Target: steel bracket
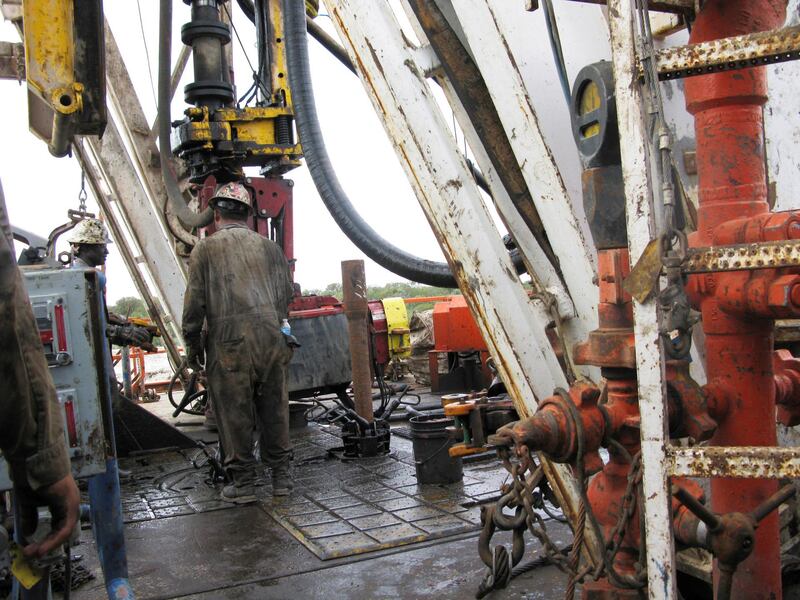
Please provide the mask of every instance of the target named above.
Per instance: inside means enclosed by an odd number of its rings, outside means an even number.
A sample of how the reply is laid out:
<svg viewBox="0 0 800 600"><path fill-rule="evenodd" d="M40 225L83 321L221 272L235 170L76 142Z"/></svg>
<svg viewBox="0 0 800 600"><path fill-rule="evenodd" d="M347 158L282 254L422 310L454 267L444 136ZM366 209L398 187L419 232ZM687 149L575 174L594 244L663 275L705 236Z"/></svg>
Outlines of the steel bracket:
<svg viewBox="0 0 800 600"><path fill-rule="evenodd" d="M745 68L800 59L800 25L763 32L718 39L712 41L689 45L666 48L658 51L656 55L658 75L660 80L668 80L730 70ZM640 77L643 77L643 66L637 60Z"/></svg>
<svg viewBox="0 0 800 600"><path fill-rule="evenodd" d="M692 274L749 270L768 268L791 267L800 266L800 242L792 240L770 242L751 243L690 248L689 253L683 265L682 270L685 274Z"/></svg>
<svg viewBox="0 0 800 600"><path fill-rule="evenodd" d="M800 455L794 447L714 447L710 446L688 447L680 447L668 446L666 453L670 475L680 477L726 477L749 478L800 478Z"/></svg>

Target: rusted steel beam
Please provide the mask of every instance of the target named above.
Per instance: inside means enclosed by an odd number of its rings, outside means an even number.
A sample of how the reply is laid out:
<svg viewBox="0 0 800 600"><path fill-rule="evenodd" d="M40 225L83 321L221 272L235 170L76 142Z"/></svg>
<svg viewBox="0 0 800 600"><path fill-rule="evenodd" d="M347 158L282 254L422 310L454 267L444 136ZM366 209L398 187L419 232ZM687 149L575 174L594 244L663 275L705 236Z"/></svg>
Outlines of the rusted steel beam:
<svg viewBox="0 0 800 600"><path fill-rule="evenodd" d="M696 447L670 447L667 456L671 475L679 477L716 477L761 478L777 479L782 478L800 478L800 455L796 448L750 446L730 447L708 446L698 446Z"/></svg>
<svg viewBox="0 0 800 600"><path fill-rule="evenodd" d="M370 359L369 346L367 290L363 260L350 260L341 262L344 312L347 317L352 371L352 386L354 398L354 406L357 413L369 422L374 420L372 399Z"/></svg>
<svg viewBox="0 0 800 600"><path fill-rule="evenodd" d="M659 79L664 80L673 79L789 61L800 58L800 25L767 31L718 39L700 43L662 49L658 51L656 56Z"/></svg>

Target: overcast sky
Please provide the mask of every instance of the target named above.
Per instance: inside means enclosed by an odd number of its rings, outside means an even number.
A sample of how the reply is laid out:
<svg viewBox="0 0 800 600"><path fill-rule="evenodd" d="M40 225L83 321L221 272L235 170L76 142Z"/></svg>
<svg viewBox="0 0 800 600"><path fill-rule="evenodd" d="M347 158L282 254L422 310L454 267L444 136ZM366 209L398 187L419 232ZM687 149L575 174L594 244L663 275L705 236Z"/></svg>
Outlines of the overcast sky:
<svg viewBox="0 0 800 600"><path fill-rule="evenodd" d="M327 147L341 182L358 211L385 239L421 257L443 261L442 254L392 148L359 80L309 37L310 60L319 116ZM12 224L45 237L56 226L67 221L67 209L77 207L81 171L75 158L51 158L44 143L28 131L26 87L13 81L0 81L0 111L4 116L4 138L0 146L0 173ZM337 228L321 201L305 166L287 174L294 182L296 280L306 289L319 288L341 279L340 261L364 257L369 285L403 280L367 259ZM117 39L146 115L152 122L157 108L148 71L147 53L154 83L158 48L157 2L118 0L105 3L106 14ZM112 245L108 263L108 302L137 293L119 253ZM253 63L256 59L253 26L236 10L234 22ZM240 94L250 81L250 69L234 36L235 67ZM174 32L189 19L189 7L180 2L174 2ZM189 80L185 77L173 104L172 119L178 119L184 107L182 88ZM1 23L0 40L18 41L16 31L9 23ZM316 21L336 36L329 19L323 16ZM145 37L141 33L137 3L141 8ZM173 43L173 58L178 55L179 41ZM89 209L97 210L90 192Z"/></svg>

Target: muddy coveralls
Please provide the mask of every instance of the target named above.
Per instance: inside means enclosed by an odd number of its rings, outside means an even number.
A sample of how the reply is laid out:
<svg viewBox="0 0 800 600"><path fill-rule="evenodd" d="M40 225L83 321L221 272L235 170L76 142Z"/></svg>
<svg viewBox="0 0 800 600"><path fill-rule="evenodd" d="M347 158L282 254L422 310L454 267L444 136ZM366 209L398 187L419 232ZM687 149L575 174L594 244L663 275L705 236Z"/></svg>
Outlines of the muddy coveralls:
<svg viewBox="0 0 800 600"><path fill-rule="evenodd" d="M293 351L286 344L280 329L281 320L286 318L293 293L290 270L280 246L242 225L231 224L199 242L191 253L182 324L184 338L188 348L203 350L201 334L205 320L207 327L205 367L227 469L237 486L252 483L256 460L253 454L253 436L257 417L261 432L261 457L272 469L287 467L290 456L288 394L285 374Z"/></svg>
<svg viewBox="0 0 800 600"><path fill-rule="evenodd" d="M9 232L6 209L0 190L0 303L0 389L0 447L8 462L15 487L35 490L45 488L67 476L71 471L65 439L63 419L28 297L14 257L13 244L6 236Z"/></svg>

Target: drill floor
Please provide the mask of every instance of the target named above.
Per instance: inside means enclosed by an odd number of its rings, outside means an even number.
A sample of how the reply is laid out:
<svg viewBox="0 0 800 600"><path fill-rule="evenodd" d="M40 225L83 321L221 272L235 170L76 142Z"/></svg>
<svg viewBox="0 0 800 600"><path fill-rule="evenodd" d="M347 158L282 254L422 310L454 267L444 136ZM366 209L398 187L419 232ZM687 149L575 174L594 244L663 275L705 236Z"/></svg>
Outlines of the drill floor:
<svg viewBox="0 0 800 600"><path fill-rule="evenodd" d="M507 473L495 462L465 464L463 482L446 485L418 485L410 442L397 438L392 439L392 449L388 455L365 459L343 460L328 452L341 444L337 428L313 424L293 432L295 489L289 497L273 498L268 472L258 482L256 489L259 507L321 560L329 560L472 532L480 527L480 503L496 500ZM178 451L123 460L121 466L132 474L122 479L123 513L125 523L138 523L160 519L235 508L219 499L220 487L211 485L203 453Z"/></svg>

